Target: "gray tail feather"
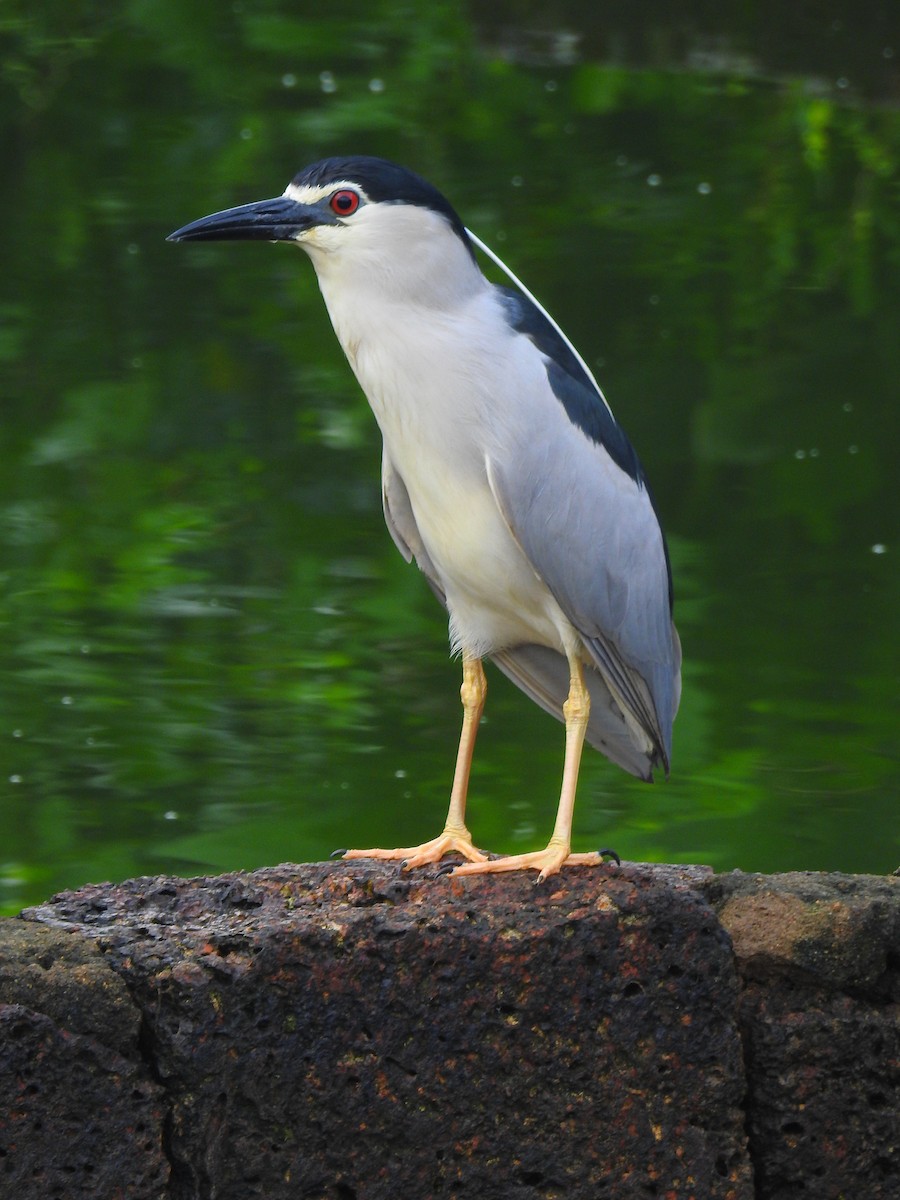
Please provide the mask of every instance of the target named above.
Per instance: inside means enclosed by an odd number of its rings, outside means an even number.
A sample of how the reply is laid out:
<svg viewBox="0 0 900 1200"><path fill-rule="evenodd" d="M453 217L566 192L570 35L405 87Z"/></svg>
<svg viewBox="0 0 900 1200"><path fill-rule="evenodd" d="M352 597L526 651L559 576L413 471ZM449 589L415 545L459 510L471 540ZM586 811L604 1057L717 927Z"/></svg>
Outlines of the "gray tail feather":
<svg viewBox="0 0 900 1200"><path fill-rule="evenodd" d="M659 764L667 768L667 753L649 735L643 744L638 741L599 669L586 664L585 679L591 699L591 712L585 740L625 770L647 781L652 781L652 766ZM524 645L491 654L492 661L529 697L557 719L563 720L563 705L569 692L569 669L566 657L552 649L538 645Z"/></svg>

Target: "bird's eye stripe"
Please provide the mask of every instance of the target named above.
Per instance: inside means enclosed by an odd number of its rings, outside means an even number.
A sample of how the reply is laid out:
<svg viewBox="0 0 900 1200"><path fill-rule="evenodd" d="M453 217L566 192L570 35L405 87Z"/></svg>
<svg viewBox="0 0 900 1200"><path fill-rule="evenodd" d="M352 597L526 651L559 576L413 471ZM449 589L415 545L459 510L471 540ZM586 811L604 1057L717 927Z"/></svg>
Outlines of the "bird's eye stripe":
<svg viewBox="0 0 900 1200"><path fill-rule="evenodd" d="M360 197L356 192L350 189L341 189L332 196L329 201L329 205L333 212L340 216L347 216L351 215L358 209L360 202Z"/></svg>

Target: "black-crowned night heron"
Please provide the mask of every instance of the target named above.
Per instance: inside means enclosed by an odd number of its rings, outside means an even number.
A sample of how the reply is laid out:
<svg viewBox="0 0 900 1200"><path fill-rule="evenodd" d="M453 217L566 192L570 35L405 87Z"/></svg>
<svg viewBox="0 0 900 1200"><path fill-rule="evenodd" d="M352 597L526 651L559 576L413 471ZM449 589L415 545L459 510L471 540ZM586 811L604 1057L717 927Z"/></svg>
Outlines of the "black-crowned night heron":
<svg viewBox="0 0 900 1200"><path fill-rule="evenodd" d="M541 880L567 864L597 864L603 854L570 854L571 830L578 773L584 739L625 770L650 781L654 765L668 772L672 725L680 693L680 647L672 619L672 587L666 545L639 460L583 360L550 317L504 265L468 231L444 196L416 174L380 158L329 158L300 171L281 197L232 208L195 221L172 234L171 241L247 239L294 242L311 258L335 332L381 428L383 501L388 530L407 561L414 559L448 612L452 648L461 654L463 721L447 820L440 836L419 846L348 851L345 856L404 860L409 869L457 852L467 860L454 873L467 874L535 868ZM491 859L476 848L465 822L466 795L475 740L486 697L484 658L488 657L534 701L566 724L565 759L556 823L548 846L537 852ZM490 284L476 263L475 246L488 254L516 286L516 291Z"/></svg>

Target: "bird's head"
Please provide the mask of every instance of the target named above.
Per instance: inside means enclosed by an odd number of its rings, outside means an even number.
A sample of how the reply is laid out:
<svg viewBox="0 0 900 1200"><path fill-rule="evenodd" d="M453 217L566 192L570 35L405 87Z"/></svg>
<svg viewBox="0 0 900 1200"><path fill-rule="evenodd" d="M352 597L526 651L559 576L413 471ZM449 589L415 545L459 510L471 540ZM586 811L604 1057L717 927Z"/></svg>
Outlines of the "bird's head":
<svg viewBox="0 0 900 1200"><path fill-rule="evenodd" d="M447 283L446 275L478 273L473 249L458 214L436 188L408 169L379 158L360 156L320 160L297 174L281 196L221 211L194 221L168 236L170 241L253 240L294 242L309 254L323 284L333 278L376 278L379 286L389 290L393 279L406 296L410 295L410 275L439 287Z"/></svg>

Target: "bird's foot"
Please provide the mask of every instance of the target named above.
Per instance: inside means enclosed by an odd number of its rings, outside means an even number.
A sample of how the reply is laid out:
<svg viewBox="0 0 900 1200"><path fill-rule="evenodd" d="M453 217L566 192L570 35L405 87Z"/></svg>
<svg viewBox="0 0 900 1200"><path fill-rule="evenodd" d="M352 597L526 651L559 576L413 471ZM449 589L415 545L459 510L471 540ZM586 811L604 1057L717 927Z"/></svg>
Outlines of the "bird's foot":
<svg viewBox="0 0 900 1200"><path fill-rule="evenodd" d="M469 864L477 865L488 861L488 856L474 846L471 835L465 826L451 827L447 826L440 836L418 846L389 849L379 849L349 850L343 853L342 859L357 859L400 860L405 871L440 861L444 855L455 852L461 854Z"/></svg>
<svg viewBox="0 0 900 1200"><path fill-rule="evenodd" d="M455 876L505 872L521 870L535 870L539 872L536 883L541 883L547 878L559 872L563 866L598 866L605 861L604 856L610 856L619 864L619 856L613 851L606 849L588 853L570 853L569 844L552 840L544 850L488 860L461 864L450 873Z"/></svg>

